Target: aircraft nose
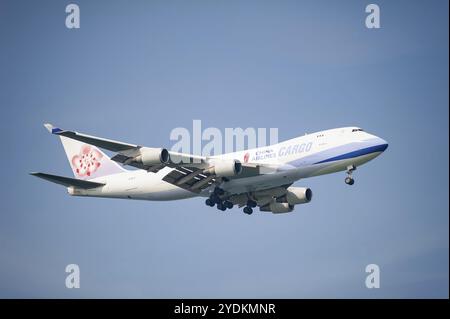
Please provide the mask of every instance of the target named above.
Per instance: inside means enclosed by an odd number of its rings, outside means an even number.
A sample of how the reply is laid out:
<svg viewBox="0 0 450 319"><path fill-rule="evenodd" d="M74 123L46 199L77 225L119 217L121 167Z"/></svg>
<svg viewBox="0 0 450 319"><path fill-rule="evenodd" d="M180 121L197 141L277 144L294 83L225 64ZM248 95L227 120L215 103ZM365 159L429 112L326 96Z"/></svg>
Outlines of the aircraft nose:
<svg viewBox="0 0 450 319"><path fill-rule="evenodd" d="M381 152L383 152L387 149L389 144L388 143L387 141L383 139L378 137L378 142L377 140L378 147Z"/></svg>

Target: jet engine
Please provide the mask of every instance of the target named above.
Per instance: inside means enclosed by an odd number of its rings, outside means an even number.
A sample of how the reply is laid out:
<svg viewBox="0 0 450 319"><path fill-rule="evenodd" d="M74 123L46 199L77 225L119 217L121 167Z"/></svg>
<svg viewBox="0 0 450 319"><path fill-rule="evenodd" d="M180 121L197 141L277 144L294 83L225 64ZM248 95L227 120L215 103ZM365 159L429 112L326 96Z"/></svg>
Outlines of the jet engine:
<svg viewBox="0 0 450 319"><path fill-rule="evenodd" d="M239 161L235 160L227 161L229 160L225 161L218 161L213 163L214 166L211 167L205 170L205 173L208 173L216 175L220 177L225 177L239 175L242 171L242 165Z"/></svg>
<svg viewBox="0 0 450 319"><path fill-rule="evenodd" d="M288 187L287 190L286 194L281 200L282 202L286 202L290 205L302 204L311 202L312 196L312 192L310 188L298 187Z"/></svg>
<svg viewBox="0 0 450 319"><path fill-rule="evenodd" d="M286 213L291 212L294 208L294 206L287 203L271 202L268 206L270 207L268 207L272 213L277 214L282 213Z"/></svg>
<svg viewBox="0 0 450 319"><path fill-rule="evenodd" d="M168 151L164 148L152 148L144 147L140 149L140 155L136 156L134 160L141 163L145 165L155 165L163 163L164 164L168 163L170 160L170 156Z"/></svg>
<svg viewBox="0 0 450 319"><path fill-rule="evenodd" d="M275 214L282 213L287 213L293 211L295 205L300 204L307 203L311 201L312 197L312 193L311 189L307 188L295 187L288 187L284 195L273 199L268 203L260 207L260 211L267 211L271 212Z"/></svg>

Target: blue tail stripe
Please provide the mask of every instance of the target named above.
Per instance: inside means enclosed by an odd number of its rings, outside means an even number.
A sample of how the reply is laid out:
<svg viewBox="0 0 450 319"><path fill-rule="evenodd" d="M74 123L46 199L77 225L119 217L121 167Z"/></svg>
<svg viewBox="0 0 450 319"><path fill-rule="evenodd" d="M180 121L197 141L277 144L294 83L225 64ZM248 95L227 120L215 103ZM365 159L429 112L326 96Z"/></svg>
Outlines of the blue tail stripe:
<svg viewBox="0 0 450 319"><path fill-rule="evenodd" d="M52 134L56 134L63 131L62 129L58 128L52 128Z"/></svg>

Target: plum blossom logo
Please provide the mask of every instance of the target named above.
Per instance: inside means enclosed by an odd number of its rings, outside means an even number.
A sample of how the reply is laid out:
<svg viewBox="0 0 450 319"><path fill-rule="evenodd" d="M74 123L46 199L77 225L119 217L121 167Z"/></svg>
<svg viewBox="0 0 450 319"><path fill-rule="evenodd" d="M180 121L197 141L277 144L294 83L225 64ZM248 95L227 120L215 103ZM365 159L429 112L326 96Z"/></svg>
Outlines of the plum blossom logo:
<svg viewBox="0 0 450 319"><path fill-rule="evenodd" d="M91 176L101 165L100 161L103 155L96 149L88 145L83 145L81 149L79 154L72 157L72 161L73 167L77 175L81 177L87 176Z"/></svg>
<svg viewBox="0 0 450 319"><path fill-rule="evenodd" d="M247 152L244 156L244 163L248 163L249 158L250 154Z"/></svg>

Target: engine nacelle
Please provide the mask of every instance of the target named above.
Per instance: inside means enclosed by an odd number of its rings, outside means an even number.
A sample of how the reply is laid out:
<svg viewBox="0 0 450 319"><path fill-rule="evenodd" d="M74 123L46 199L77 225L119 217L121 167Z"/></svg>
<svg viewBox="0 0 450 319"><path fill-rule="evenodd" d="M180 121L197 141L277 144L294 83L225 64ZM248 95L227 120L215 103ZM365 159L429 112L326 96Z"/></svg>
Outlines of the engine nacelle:
<svg viewBox="0 0 450 319"><path fill-rule="evenodd" d="M312 197L312 192L310 188L296 187L288 187L287 190L286 196L286 200L289 205L293 205L307 203L311 201Z"/></svg>
<svg viewBox="0 0 450 319"><path fill-rule="evenodd" d="M240 174L242 171L242 165L239 161L235 160L230 160L232 161L218 161L213 164L214 166L206 170L205 171L212 174L222 177L234 176Z"/></svg>
<svg viewBox="0 0 450 319"><path fill-rule="evenodd" d="M277 202L273 200L271 202L263 206L260 206L260 211L269 212L271 212L275 214L283 213L287 213L293 211L294 207L293 205L290 205L286 202Z"/></svg>
<svg viewBox="0 0 450 319"><path fill-rule="evenodd" d="M289 204L290 203L284 203L272 202L268 205L270 210L270 211L275 214L292 212L291 211L294 209L294 206Z"/></svg>
<svg viewBox="0 0 450 319"><path fill-rule="evenodd" d="M140 155L138 155L135 159L135 161L139 162L145 165L155 165L163 163L164 164L168 163L170 161L170 157L169 153L167 149L161 148L150 148L144 147L140 149Z"/></svg>

